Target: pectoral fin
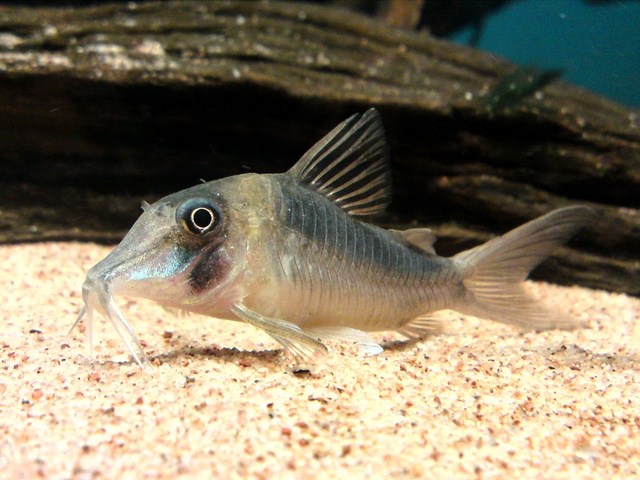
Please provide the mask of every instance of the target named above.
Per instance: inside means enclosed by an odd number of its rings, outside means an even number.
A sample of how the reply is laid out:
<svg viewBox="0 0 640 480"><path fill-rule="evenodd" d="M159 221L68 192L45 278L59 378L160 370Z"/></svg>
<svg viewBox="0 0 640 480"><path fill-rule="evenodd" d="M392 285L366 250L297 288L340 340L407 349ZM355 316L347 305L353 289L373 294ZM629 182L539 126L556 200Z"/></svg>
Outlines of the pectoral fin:
<svg viewBox="0 0 640 480"><path fill-rule="evenodd" d="M314 364L318 358L327 353L327 348L319 341L310 336L304 332L296 325L282 320L265 317L258 313L248 308L243 303L239 303L231 307L232 312L246 322L264 331L287 349L292 355L298 364Z"/></svg>

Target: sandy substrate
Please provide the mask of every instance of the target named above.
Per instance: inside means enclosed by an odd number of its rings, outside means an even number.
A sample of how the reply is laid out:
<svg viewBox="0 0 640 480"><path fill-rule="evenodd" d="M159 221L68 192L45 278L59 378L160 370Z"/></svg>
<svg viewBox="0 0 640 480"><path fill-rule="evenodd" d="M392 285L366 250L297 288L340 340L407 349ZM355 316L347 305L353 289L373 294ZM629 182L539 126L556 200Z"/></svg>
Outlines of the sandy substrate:
<svg viewBox="0 0 640 480"><path fill-rule="evenodd" d="M590 328L572 332L521 333L508 327L447 312L448 334L409 345L393 334L378 335L386 350L377 357L362 357L352 345L331 344L332 354L313 373L293 374L288 358L268 336L247 325L195 316L176 317L150 302L122 299L118 301L156 367L150 375L132 363L110 324L100 319L95 327L95 364L89 359L82 328L64 339L81 306L80 288L87 270L110 250L95 245L49 244L0 247L2 326L0 330L0 478L384 478L628 478L640 476L640 300L622 295L533 283L529 287L555 308L587 321Z"/></svg>

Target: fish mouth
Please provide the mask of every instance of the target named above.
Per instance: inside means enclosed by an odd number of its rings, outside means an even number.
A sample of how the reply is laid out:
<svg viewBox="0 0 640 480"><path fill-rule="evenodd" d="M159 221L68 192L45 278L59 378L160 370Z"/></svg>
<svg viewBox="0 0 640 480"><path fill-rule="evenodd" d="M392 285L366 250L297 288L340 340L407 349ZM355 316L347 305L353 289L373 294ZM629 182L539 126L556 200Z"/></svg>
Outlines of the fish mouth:
<svg viewBox="0 0 640 480"><path fill-rule="evenodd" d="M82 291L84 305L67 335L68 337L85 316L87 321L87 335L91 354L93 354L93 311L97 311L109 319L137 364L144 369L151 365L138 339L130 325L115 303L108 281L105 281L103 274L99 274L91 268L83 284Z"/></svg>

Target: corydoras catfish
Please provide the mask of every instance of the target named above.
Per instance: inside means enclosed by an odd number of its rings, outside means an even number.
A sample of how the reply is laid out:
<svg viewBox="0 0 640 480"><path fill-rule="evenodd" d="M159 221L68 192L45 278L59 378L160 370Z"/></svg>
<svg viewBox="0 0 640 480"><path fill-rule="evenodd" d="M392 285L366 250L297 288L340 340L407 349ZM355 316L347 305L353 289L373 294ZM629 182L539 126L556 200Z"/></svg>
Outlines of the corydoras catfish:
<svg viewBox="0 0 640 480"><path fill-rule="evenodd" d="M228 320L240 320L260 328L284 346L299 363L308 364L327 351L322 339L338 339L357 343L366 353L375 354L382 350L367 332L395 331L414 339L441 331L441 323L429 314L445 309L530 329L573 328L576 324L564 316L552 314L528 297L520 285L527 275L557 247L594 219L595 211L580 205L555 210L483 245L445 259L434 252L435 237L428 229L386 230L364 222L361 218L381 212L391 200L390 168L382 124L376 109L347 119L316 144L286 174L243 174L205 183L168 196L151 205L143 204L144 212L118 246L106 258L90 269L83 285L84 306L74 326L86 315L89 339L94 309L110 319L135 360L141 365L149 361L129 324L114 302L114 295L148 298L166 306Z"/></svg>

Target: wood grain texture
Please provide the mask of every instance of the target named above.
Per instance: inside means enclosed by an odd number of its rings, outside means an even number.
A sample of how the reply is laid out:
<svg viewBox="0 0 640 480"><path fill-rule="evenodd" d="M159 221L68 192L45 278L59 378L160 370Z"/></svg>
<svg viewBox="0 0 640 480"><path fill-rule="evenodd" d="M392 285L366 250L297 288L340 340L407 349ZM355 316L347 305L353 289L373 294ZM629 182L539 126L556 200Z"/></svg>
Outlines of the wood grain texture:
<svg viewBox="0 0 640 480"><path fill-rule="evenodd" d="M380 220L385 225L429 224L438 236L437 253L448 254L478 243L556 207L579 202L595 206L603 212L601 221L535 274L546 279L640 294L640 266L636 252L640 237L640 130L637 112L561 81L553 82L542 91L505 110L493 113L486 108L486 96L515 66L492 55L416 33L384 26L369 18L321 6L281 3L187 1L183 2L113 4L82 8L1 8L0 19L0 242L70 239L116 242L136 218L141 199L151 200L198 182L247 171L272 172L287 170L313 143L350 114L375 107L381 111L393 159L395 195L389 216Z"/></svg>

